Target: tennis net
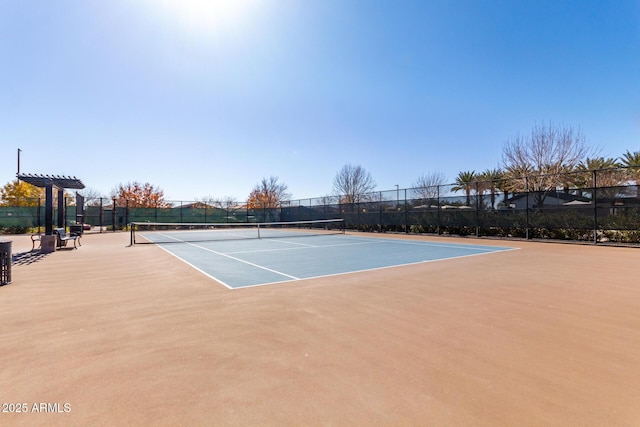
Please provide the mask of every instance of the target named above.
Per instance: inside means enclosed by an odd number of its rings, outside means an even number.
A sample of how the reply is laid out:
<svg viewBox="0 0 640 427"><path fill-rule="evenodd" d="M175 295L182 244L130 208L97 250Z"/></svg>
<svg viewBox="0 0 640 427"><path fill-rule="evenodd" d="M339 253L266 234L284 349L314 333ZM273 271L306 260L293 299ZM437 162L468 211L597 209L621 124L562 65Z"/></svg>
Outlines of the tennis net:
<svg viewBox="0 0 640 427"><path fill-rule="evenodd" d="M130 222L131 245L148 243L153 244L197 242L231 240L281 238L328 235L345 233L344 219L331 219L327 220L302 221L280 222L246 223L171 223L149 222Z"/></svg>

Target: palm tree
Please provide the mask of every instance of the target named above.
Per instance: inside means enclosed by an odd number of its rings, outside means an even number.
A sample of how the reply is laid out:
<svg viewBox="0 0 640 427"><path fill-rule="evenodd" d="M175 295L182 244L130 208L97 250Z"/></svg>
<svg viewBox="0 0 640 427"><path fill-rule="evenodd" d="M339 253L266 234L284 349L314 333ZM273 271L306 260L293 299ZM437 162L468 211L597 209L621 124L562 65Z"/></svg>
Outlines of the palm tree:
<svg viewBox="0 0 640 427"><path fill-rule="evenodd" d="M629 168L629 178L637 182L635 183L640 185L640 151L632 152L628 151L622 156L621 161L621 166Z"/></svg>
<svg viewBox="0 0 640 427"><path fill-rule="evenodd" d="M613 170L621 166L617 159L611 158L598 157L594 158L587 158L583 161L577 166L577 170L582 172L591 171L604 171ZM610 179L605 179L607 180L597 184L604 186L609 184ZM621 182L619 180L615 180L610 184L617 185ZM588 178L589 182L593 179L589 176Z"/></svg>
<svg viewBox="0 0 640 427"><path fill-rule="evenodd" d="M508 179L508 184L505 184L509 191L514 192L524 192L529 190L529 187L527 185L527 177L532 175L534 173L532 167L524 165L525 166L515 166L507 167L504 172L504 176Z"/></svg>
<svg viewBox="0 0 640 427"><path fill-rule="evenodd" d="M576 185L581 188L589 188L595 185L598 189L598 198L612 198L616 197L617 189L613 188L621 185L625 180L625 174L618 169L620 165L616 159L612 158L597 157L595 158L587 158L578 165L576 169L579 172L575 180ZM597 179L594 182L594 172ZM609 188L604 191L603 188Z"/></svg>
<svg viewBox="0 0 640 427"><path fill-rule="evenodd" d="M632 152L631 153L628 149L627 151L622 157L622 164L629 167L635 167L640 166L640 151Z"/></svg>
<svg viewBox="0 0 640 427"><path fill-rule="evenodd" d="M481 182L481 187L482 191L489 190L490 194L491 205L490 206L492 210L495 206L496 193L500 185L500 181L502 180L504 175L501 169L487 169L476 178Z"/></svg>
<svg viewBox="0 0 640 427"><path fill-rule="evenodd" d="M455 186L451 190L455 192L460 191L465 191L466 197L466 205L470 207L470 198L473 187L477 180L476 179L477 177L475 171L465 171L459 173L455 181Z"/></svg>
<svg viewBox="0 0 640 427"><path fill-rule="evenodd" d="M636 185L636 197L640 198L640 151L632 152L628 151L622 156L621 161L621 165L627 168L627 175L628 179L634 181Z"/></svg>
<svg viewBox="0 0 640 427"><path fill-rule="evenodd" d="M527 178L532 172L532 168L526 165L517 167L513 166L506 169L502 172L503 179L499 184L498 189L504 193L504 197L503 204L508 207L509 193L528 192Z"/></svg>

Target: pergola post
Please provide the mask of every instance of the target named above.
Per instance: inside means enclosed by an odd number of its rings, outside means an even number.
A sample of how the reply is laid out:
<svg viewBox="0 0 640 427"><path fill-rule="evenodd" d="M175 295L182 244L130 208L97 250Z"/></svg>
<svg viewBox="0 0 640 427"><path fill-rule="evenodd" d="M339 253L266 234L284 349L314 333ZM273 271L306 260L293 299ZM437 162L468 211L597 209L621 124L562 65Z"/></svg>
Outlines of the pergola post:
<svg viewBox="0 0 640 427"><path fill-rule="evenodd" d="M58 206L57 219L57 227L62 228L66 228L65 225L65 204L64 189L62 188L58 188L58 198L57 202Z"/></svg>
<svg viewBox="0 0 640 427"><path fill-rule="evenodd" d="M53 235L53 182L47 182L45 186L45 235Z"/></svg>

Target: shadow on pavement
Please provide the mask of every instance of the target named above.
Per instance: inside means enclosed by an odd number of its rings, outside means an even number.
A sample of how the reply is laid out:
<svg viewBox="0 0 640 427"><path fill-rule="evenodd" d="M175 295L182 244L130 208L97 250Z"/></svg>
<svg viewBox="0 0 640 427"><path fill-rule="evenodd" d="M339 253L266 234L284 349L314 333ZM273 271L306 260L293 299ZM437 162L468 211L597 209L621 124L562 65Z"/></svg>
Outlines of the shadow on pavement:
<svg viewBox="0 0 640 427"><path fill-rule="evenodd" d="M44 253L40 251L29 251L27 252L16 253L12 255L12 262L15 266L32 264L42 260L47 257L50 253Z"/></svg>

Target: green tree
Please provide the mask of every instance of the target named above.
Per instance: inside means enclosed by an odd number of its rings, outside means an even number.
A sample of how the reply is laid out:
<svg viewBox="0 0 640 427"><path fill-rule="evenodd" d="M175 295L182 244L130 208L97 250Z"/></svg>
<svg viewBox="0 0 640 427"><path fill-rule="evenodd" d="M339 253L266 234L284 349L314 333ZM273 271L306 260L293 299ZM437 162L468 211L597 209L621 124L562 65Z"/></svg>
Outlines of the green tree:
<svg viewBox="0 0 640 427"><path fill-rule="evenodd" d="M464 191L466 196L466 205L470 207L471 201L471 193L475 186L477 180L477 176L475 171L463 171L458 174L455 180L454 185L451 190L455 192Z"/></svg>
<svg viewBox="0 0 640 427"><path fill-rule="evenodd" d="M621 165L628 168L628 175L629 179L634 180L638 186L640 183L640 151L630 152L628 149L621 158Z"/></svg>
<svg viewBox="0 0 640 427"><path fill-rule="evenodd" d="M628 149L623 155L621 159L621 162L623 166L628 167L640 167L640 151L632 152L631 153Z"/></svg>
<svg viewBox="0 0 640 427"><path fill-rule="evenodd" d="M495 208L496 194L500 185L500 182L504 176L503 171L497 168L492 169L488 169L483 172L477 177L477 181L479 182L478 187L481 193L484 193L485 191L489 191L490 197L490 205L491 209Z"/></svg>
<svg viewBox="0 0 640 427"><path fill-rule="evenodd" d="M573 183L579 188L592 188L597 187L597 192L598 198L616 198L618 191L617 187L623 184L626 179L625 171L619 168L620 165L617 160L613 158L596 157L594 158L587 158L578 165L576 169L577 173L574 176Z"/></svg>
<svg viewBox="0 0 640 427"><path fill-rule="evenodd" d="M621 165L627 168L627 179L635 182L636 186L636 197L640 198L640 151L630 152L632 151L627 150L623 155L621 159Z"/></svg>

